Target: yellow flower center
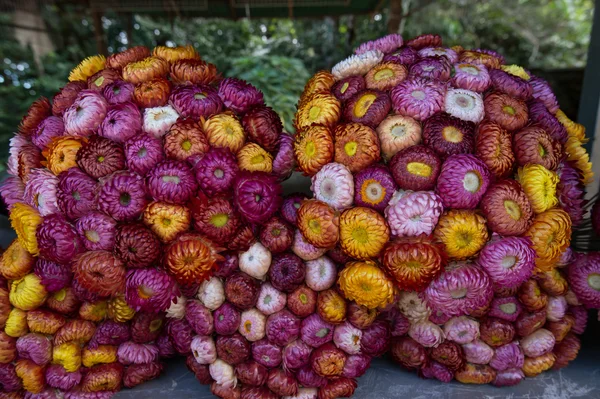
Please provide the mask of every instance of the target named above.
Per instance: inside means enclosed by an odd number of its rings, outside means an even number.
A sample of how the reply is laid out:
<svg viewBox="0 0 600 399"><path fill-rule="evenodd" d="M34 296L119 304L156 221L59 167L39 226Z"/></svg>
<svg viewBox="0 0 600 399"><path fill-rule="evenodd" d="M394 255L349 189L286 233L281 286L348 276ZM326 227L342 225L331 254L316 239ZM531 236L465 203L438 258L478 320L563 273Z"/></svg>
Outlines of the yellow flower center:
<svg viewBox="0 0 600 399"><path fill-rule="evenodd" d="M250 160L250 163L254 165L263 163L265 160L265 158L263 154L256 154L258 155L254 155Z"/></svg>
<svg viewBox="0 0 600 399"><path fill-rule="evenodd" d="M458 143L462 142L463 138L463 133L458 129L452 126L448 126L443 128L442 133L443 138L447 141L453 143Z"/></svg>
<svg viewBox="0 0 600 399"><path fill-rule="evenodd" d="M314 142L312 141L310 141L306 143L305 148L305 152L308 157L312 157L315 155L316 151L316 146Z"/></svg>
<svg viewBox="0 0 600 399"><path fill-rule="evenodd" d="M358 146L357 142L353 141L349 141L344 145L344 149L345 153L349 156L353 156L356 154Z"/></svg>
<svg viewBox="0 0 600 399"><path fill-rule="evenodd" d="M319 116L321 112L321 108L317 106L312 106L309 111L309 119L312 121L316 120Z"/></svg>
<svg viewBox="0 0 600 399"><path fill-rule="evenodd" d="M467 248L471 243L473 238L470 232L466 231L458 231L455 236L455 242L457 247L462 249L463 248Z"/></svg>
<svg viewBox="0 0 600 399"><path fill-rule="evenodd" d="M162 220L161 221L163 226L166 227L170 226L172 222L171 219L167 218L162 218Z"/></svg>
<svg viewBox="0 0 600 399"><path fill-rule="evenodd" d="M365 115L370 107L376 99L378 97L374 94L369 93L360 97L355 106L353 112L356 117L361 118Z"/></svg>
<svg viewBox="0 0 600 399"><path fill-rule="evenodd" d="M505 256L501 261L501 266L505 269L509 269L511 268L517 263L518 259L517 257L508 255L510 256Z"/></svg>
<svg viewBox="0 0 600 399"><path fill-rule="evenodd" d="M98 162L100 163L104 162L105 158L104 156L98 156L97 159Z"/></svg>
<svg viewBox="0 0 600 399"><path fill-rule="evenodd" d="M379 81L384 80L390 78L394 76L394 73L390 68L386 68L379 71L374 74L374 79L375 81Z"/></svg>
<svg viewBox="0 0 600 399"><path fill-rule="evenodd" d="M54 299L57 301L61 302L66 298L67 292L65 288L62 289L54 294Z"/></svg>
<svg viewBox="0 0 600 399"><path fill-rule="evenodd" d="M539 144L538 147L538 152L541 157L544 158L547 154L548 153L545 147L541 144Z"/></svg>
<svg viewBox="0 0 600 399"><path fill-rule="evenodd" d="M366 229L362 227L358 227L354 229L353 228L352 235L351 233L353 239L361 244L365 244L368 243L369 239L369 235Z"/></svg>
<svg viewBox="0 0 600 399"><path fill-rule="evenodd" d="M479 69L475 66L471 64L467 64L465 65L461 65L459 68L464 72L470 75L475 76L479 75Z"/></svg>
<svg viewBox="0 0 600 399"><path fill-rule="evenodd" d="M96 243L100 241L100 238L98 232L93 230L87 230L86 232L85 230L85 235L86 239L94 243Z"/></svg>
<svg viewBox="0 0 600 399"><path fill-rule="evenodd" d="M503 204L505 209L507 213L512 219L516 221L520 220L521 216L521 211L519 206L515 201L509 200L505 200Z"/></svg>
<svg viewBox="0 0 600 399"><path fill-rule="evenodd" d="M214 226L218 228L225 226L229 219L229 215L222 213L221 213L213 215L210 219L210 223Z"/></svg>
<svg viewBox="0 0 600 399"><path fill-rule="evenodd" d="M198 93L194 94L194 99L198 100L202 100L206 98L206 95L203 93Z"/></svg>
<svg viewBox="0 0 600 399"><path fill-rule="evenodd" d="M311 231L315 234L320 234L321 232L321 226L318 220L317 219L313 219L309 221L308 226Z"/></svg>
<svg viewBox="0 0 600 399"><path fill-rule="evenodd" d="M512 116L514 116L516 112L514 108L508 105L506 105L502 107L503 112Z"/></svg>
<svg viewBox="0 0 600 399"><path fill-rule="evenodd" d="M186 140L182 142L181 147L184 151L189 151L191 149L192 145L193 144L189 141L191 140Z"/></svg>
<svg viewBox="0 0 600 399"><path fill-rule="evenodd" d="M101 76L95 80L94 83L97 87L99 87L103 84L104 80L104 78L105 77Z"/></svg>
<svg viewBox="0 0 600 399"><path fill-rule="evenodd" d="M415 175L423 177L427 177L431 176L432 172L432 167L429 165L424 163L418 162L411 162L407 164L407 171L412 174Z"/></svg>
<svg viewBox="0 0 600 399"><path fill-rule="evenodd" d="M349 87L349 83L347 82L345 82L342 86L340 90L340 91L343 95Z"/></svg>

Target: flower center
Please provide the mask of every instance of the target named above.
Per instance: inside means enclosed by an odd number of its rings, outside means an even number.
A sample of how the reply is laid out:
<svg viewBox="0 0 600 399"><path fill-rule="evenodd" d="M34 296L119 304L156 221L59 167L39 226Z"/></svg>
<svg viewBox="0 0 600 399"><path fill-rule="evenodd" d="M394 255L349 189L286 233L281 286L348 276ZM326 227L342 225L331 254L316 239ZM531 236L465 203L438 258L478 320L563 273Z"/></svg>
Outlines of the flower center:
<svg viewBox="0 0 600 399"><path fill-rule="evenodd" d="M321 226L318 220L317 219L313 219L309 221L308 226L311 231L315 234L320 234L321 232Z"/></svg>
<svg viewBox="0 0 600 399"><path fill-rule="evenodd" d="M219 179L224 177L224 171L221 169L215 169L213 173L214 176Z"/></svg>
<svg viewBox="0 0 600 399"><path fill-rule="evenodd" d="M113 86L112 90L115 95L118 95L119 94L121 89L120 87L115 85L116 86Z"/></svg>
<svg viewBox="0 0 600 399"><path fill-rule="evenodd" d="M356 117L361 118L367 113L370 107L377 98L376 94L369 93L360 97L355 106L353 112Z"/></svg>
<svg viewBox="0 0 600 399"><path fill-rule="evenodd" d="M94 83L97 87L100 87L103 83L105 78L102 76L101 76L95 80Z"/></svg>
<svg viewBox="0 0 600 399"><path fill-rule="evenodd" d="M85 238L94 243L96 243L100 241L100 237L98 232L93 230L89 230L85 231Z"/></svg>
<svg viewBox="0 0 600 399"><path fill-rule="evenodd" d="M278 228L273 228L271 231L271 235L274 237L279 237L281 234L281 230Z"/></svg>
<svg viewBox="0 0 600 399"><path fill-rule="evenodd" d="M362 191L365 202L373 204L379 203L385 197L386 191L384 187L377 181L371 180L367 180L363 185Z"/></svg>
<svg viewBox="0 0 600 399"><path fill-rule="evenodd" d="M78 191L74 191L72 194L72 196L75 200L79 201L81 198L80 193Z"/></svg>
<svg viewBox="0 0 600 399"><path fill-rule="evenodd" d="M455 100L456 105L457 105L462 108L466 108L470 109L473 108L473 103L474 103L473 99L467 96L462 95L456 97Z"/></svg>
<svg viewBox="0 0 600 399"><path fill-rule="evenodd" d="M189 151L191 149L192 145L191 141L189 140L184 140L181 145L181 148L185 151Z"/></svg>
<svg viewBox="0 0 600 399"><path fill-rule="evenodd" d="M250 163L254 165L263 163L265 159L264 155L260 154L257 154L251 158Z"/></svg>
<svg viewBox="0 0 600 399"><path fill-rule="evenodd" d="M297 202L296 201L293 205L295 209L299 209L301 205L301 203Z"/></svg>
<svg viewBox="0 0 600 399"><path fill-rule="evenodd" d="M210 223L214 226L218 228L220 228L226 225L229 219L229 215L222 213L221 213L213 215L210 219Z"/></svg>
<svg viewBox="0 0 600 399"><path fill-rule="evenodd" d="M472 238L470 233L465 231L461 232L459 230L456 235L456 246L459 248L465 248L469 246L471 242Z"/></svg>
<svg viewBox="0 0 600 399"><path fill-rule="evenodd" d="M541 144L538 144L538 152L540 156L540 157L545 158L548 153L548 152L545 147Z"/></svg>
<svg viewBox="0 0 600 399"><path fill-rule="evenodd" d="M429 165L424 163L418 162L411 162L407 164L407 171L412 174L415 175L423 177L427 177L431 176L432 172L432 167Z"/></svg>
<svg viewBox="0 0 600 399"><path fill-rule="evenodd" d="M309 111L309 119L312 121L316 120L319 116L321 112L321 108L317 106L312 106Z"/></svg>
<svg viewBox="0 0 600 399"><path fill-rule="evenodd" d="M464 72L470 75L475 76L479 75L479 69L478 69L474 66L470 64L466 65L464 65L460 66L460 69Z"/></svg>
<svg viewBox="0 0 600 399"><path fill-rule="evenodd" d="M509 269L513 267L517 262L517 257L510 255L503 257L500 264L505 269Z"/></svg>
<svg viewBox="0 0 600 399"><path fill-rule="evenodd" d="M206 99L206 95L203 93L195 93L194 95L194 99L197 100L201 100Z"/></svg>
<svg viewBox="0 0 600 399"><path fill-rule="evenodd" d="M362 227L359 227L352 230L352 238L356 241L361 244L365 244L368 243L369 237L368 233L366 229Z"/></svg>
<svg viewBox="0 0 600 399"><path fill-rule="evenodd" d="M516 112L514 108L508 105L506 105L502 107L503 112L512 116L514 116Z"/></svg>
<svg viewBox="0 0 600 399"><path fill-rule="evenodd" d="M390 69L389 68L385 68L375 73L374 78L375 81L378 81L385 80L394 76L394 72Z"/></svg>
<svg viewBox="0 0 600 399"><path fill-rule="evenodd" d="M403 125L395 125L391 130L391 135L396 138L403 138L406 134L406 127Z"/></svg>
<svg viewBox="0 0 600 399"><path fill-rule="evenodd" d="M347 82L345 82L340 89L340 91L343 95L346 92L349 87L349 83Z"/></svg>
<svg viewBox="0 0 600 399"><path fill-rule="evenodd" d="M600 291L600 274L595 273L591 273L593 274L588 275L587 280L589 286L593 289L597 291Z"/></svg>
<svg viewBox="0 0 600 399"><path fill-rule="evenodd" d="M463 179L463 186L465 190L472 193L476 193L479 189L481 184L480 177L478 173L474 171L470 171L465 174L465 175Z"/></svg>
<svg viewBox="0 0 600 399"><path fill-rule="evenodd" d="M330 330L327 328L322 328L318 330L315 335L320 338L326 337Z"/></svg>
<svg viewBox="0 0 600 399"><path fill-rule="evenodd" d="M105 158L104 156L98 156L97 158L97 162L100 163L104 162Z"/></svg>
<svg viewBox="0 0 600 399"><path fill-rule="evenodd" d="M312 141L310 141L306 143L305 150L306 154L308 157L312 157L315 155L316 151L316 146L314 142Z"/></svg>
<svg viewBox="0 0 600 399"><path fill-rule="evenodd" d="M462 142L463 138L463 134L460 130L453 126L447 126L442 129L442 135L445 140L452 143L458 143Z"/></svg>
<svg viewBox="0 0 600 399"><path fill-rule="evenodd" d="M451 297L454 299L461 299L465 297L466 297L467 293L468 292L466 288L460 288L450 292Z"/></svg>
<svg viewBox="0 0 600 399"><path fill-rule="evenodd" d="M411 94L412 97L417 100L421 101L425 100L426 96L425 92L421 90L414 90Z"/></svg>
<svg viewBox="0 0 600 399"><path fill-rule="evenodd" d="M344 146L344 149L345 153L349 156L353 156L355 155L357 151L358 145L355 141L349 141L351 142L347 142Z"/></svg>
<svg viewBox="0 0 600 399"><path fill-rule="evenodd" d="M515 313L517 309L516 304L512 303L506 303L499 306L500 310L507 314L513 314Z"/></svg>
<svg viewBox="0 0 600 399"><path fill-rule="evenodd" d="M63 288L54 295L54 299L60 302L61 302L64 300L65 300L67 293L66 289Z"/></svg>
<svg viewBox="0 0 600 399"><path fill-rule="evenodd" d="M252 328L252 322L249 320L247 320L244 324L244 328L247 333L251 332Z"/></svg>
<svg viewBox="0 0 600 399"><path fill-rule="evenodd" d="M148 299L152 297L154 293L152 289L142 284L138 288L138 296L142 299Z"/></svg>
<svg viewBox="0 0 600 399"><path fill-rule="evenodd" d="M180 177L172 175L164 175L166 176L162 176L162 178L163 182L168 183L170 183L179 184L181 180Z"/></svg>
<svg viewBox="0 0 600 399"><path fill-rule="evenodd" d="M159 330L162 325L162 320L158 319L157 320L153 320L150 324L149 329L151 332L155 332Z"/></svg>
<svg viewBox="0 0 600 399"><path fill-rule="evenodd" d="M270 294L268 294L264 297L263 302L265 305L269 305L271 303L272 299Z"/></svg>
<svg viewBox="0 0 600 399"><path fill-rule="evenodd" d="M131 197L129 193L125 192L124 192L120 194L119 201L122 206L127 206L129 205L131 201Z"/></svg>
<svg viewBox="0 0 600 399"><path fill-rule="evenodd" d="M139 158L144 158L147 154L147 149L144 147L143 147L138 150L137 154Z"/></svg>
<svg viewBox="0 0 600 399"><path fill-rule="evenodd" d="M514 201L510 200L505 200L503 203L505 209L510 218L511 218L516 221L518 221L521 217L521 213L519 205Z"/></svg>
<svg viewBox="0 0 600 399"><path fill-rule="evenodd" d="M260 202L262 198L261 195L257 194L255 194L255 202L258 203Z"/></svg>

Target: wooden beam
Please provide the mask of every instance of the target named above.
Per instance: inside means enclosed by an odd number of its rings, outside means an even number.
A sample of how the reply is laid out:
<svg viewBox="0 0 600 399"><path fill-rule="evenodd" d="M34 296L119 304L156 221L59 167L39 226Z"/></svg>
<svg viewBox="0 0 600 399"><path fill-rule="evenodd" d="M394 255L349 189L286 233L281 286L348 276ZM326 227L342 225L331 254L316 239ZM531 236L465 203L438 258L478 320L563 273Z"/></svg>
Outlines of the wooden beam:
<svg viewBox="0 0 600 399"><path fill-rule="evenodd" d="M402 18L403 11L402 8L402 0L390 0L389 5L389 12L387 25L387 29L389 34L398 33L398 32Z"/></svg>
<svg viewBox="0 0 600 399"><path fill-rule="evenodd" d="M94 29L94 33L97 49L98 54L101 54L107 56L108 54L106 38L104 33L102 21L102 13L98 11L93 11L92 14Z"/></svg>

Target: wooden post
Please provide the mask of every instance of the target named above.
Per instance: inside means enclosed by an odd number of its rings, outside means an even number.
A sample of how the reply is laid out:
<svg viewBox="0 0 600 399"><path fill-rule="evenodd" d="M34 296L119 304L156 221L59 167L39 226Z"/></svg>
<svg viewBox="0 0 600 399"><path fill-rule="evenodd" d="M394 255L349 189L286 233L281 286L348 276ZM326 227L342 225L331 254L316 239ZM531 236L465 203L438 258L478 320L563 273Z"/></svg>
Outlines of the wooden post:
<svg viewBox="0 0 600 399"><path fill-rule="evenodd" d="M107 56L108 54L106 38L104 34L102 20L102 12L95 10L92 13L94 28L94 32L97 48L97 53Z"/></svg>
<svg viewBox="0 0 600 399"><path fill-rule="evenodd" d="M390 34L394 33L398 33L403 13L402 4L402 0L389 0L389 13L387 25L388 33Z"/></svg>

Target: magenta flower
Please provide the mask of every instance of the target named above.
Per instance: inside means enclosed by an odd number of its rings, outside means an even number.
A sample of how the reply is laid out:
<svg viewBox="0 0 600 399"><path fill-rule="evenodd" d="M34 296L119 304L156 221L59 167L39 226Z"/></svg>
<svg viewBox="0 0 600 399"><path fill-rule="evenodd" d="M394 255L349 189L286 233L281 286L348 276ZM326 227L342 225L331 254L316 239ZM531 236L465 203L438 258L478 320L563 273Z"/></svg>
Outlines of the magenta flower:
<svg viewBox="0 0 600 399"><path fill-rule="evenodd" d="M146 189L143 178L135 173L126 171L120 171L114 173L106 178L101 184L98 195L98 208L118 221L123 221L135 219L141 214L147 204L146 193Z"/></svg>
<svg viewBox="0 0 600 399"><path fill-rule="evenodd" d="M518 368L506 369L508 370L498 371L496 374L495 380L492 383L493 385L498 387L513 386L519 384L521 380L525 378L525 376L522 370Z"/></svg>
<svg viewBox="0 0 600 399"><path fill-rule="evenodd" d="M385 211L385 215L393 235L401 237L406 236L417 236L421 234L428 235L432 233L443 211L443 206L441 198L433 192L429 191L420 191L416 192L408 191L400 191L394 195Z"/></svg>
<svg viewBox="0 0 600 399"><path fill-rule="evenodd" d="M32 142L39 148L43 151L51 143L54 138L62 136L64 134L65 128L64 123L62 118L55 116L49 116L40 123L37 127L33 133L31 137Z"/></svg>
<svg viewBox="0 0 600 399"><path fill-rule="evenodd" d="M117 142L124 142L134 136L142 130L142 115L136 105L131 102L126 102L111 106L108 111L98 131L99 135Z"/></svg>
<svg viewBox="0 0 600 399"><path fill-rule="evenodd" d="M131 388L138 385L156 378L159 376L163 369L163 364L157 361L152 363L140 364L135 364L131 365L125 369L123 376L123 385L129 388Z"/></svg>
<svg viewBox="0 0 600 399"><path fill-rule="evenodd" d="M21 134L15 134L9 141L9 156L7 162L8 174L15 176L19 176L19 157L23 149L28 147L32 145L28 138Z"/></svg>
<svg viewBox="0 0 600 399"><path fill-rule="evenodd" d="M214 327L216 334L221 335L230 335L234 333L238 330L240 324L241 316L239 311L229 302L224 302L219 308L214 311L213 316Z"/></svg>
<svg viewBox="0 0 600 399"><path fill-rule="evenodd" d="M116 222L113 218L97 211L88 213L78 219L75 226L87 250L111 250L115 244Z"/></svg>
<svg viewBox="0 0 600 399"><path fill-rule="evenodd" d="M419 50L418 53L419 57L425 58L428 57L443 57L447 58L450 63L455 64L458 60L458 54L454 50L450 48L438 47L427 47Z"/></svg>
<svg viewBox="0 0 600 399"><path fill-rule="evenodd" d="M479 337L479 323L477 320L464 316L453 317L444 324L443 329L446 339L462 345L473 341Z"/></svg>
<svg viewBox="0 0 600 399"><path fill-rule="evenodd" d="M444 162L439 176L436 190L440 197L445 208L475 209L489 186L491 176L487 166L475 156L468 154L452 155Z"/></svg>
<svg viewBox="0 0 600 399"><path fill-rule="evenodd" d="M214 114L220 113L223 109L223 103L219 97L217 90L210 86L204 85L182 85L174 88L170 95L169 102L179 115L186 117L190 117L197 120L201 117L207 118Z"/></svg>
<svg viewBox="0 0 600 399"><path fill-rule="evenodd" d="M277 176L281 180L285 180L290 176L296 166L294 155L294 139L290 134L282 133L279 137L279 142L277 150L273 159L272 169L272 173Z"/></svg>
<svg viewBox="0 0 600 399"><path fill-rule="evenodd" d="M132 171L139 174L141 176L145 176L154 166L165 158L161 139L154 138L146 134L140 134L125 142L125 152L127 167Z"/></svg>
<svg viewBox="0 0 600 399"><path fill-rule="evenodd" d="M385 55L383 59L384 62L393 62L397 63L402 64L408 67L414 63L418 58L418 52L414 48L410 47L403 47L395 51Z"/></svg>
<svg viewBox="0 0 600 399"><path fill-rule="evenodd" d="M518 287L531 276L534 266L535 251L531 247L530 240L525 237L508 237L500 238L495 235L480 252L477 262L480 267L484 269L495 286L506 288Z"/></svg>
<svg viewBox="0 0 600 399"><path fill-rule="evenodd" d="M84 246L82 241L74 227L60 214L57 213L46 216L38 227L36 232L36 236L41 257L54 262L67 264L71 262L75 256L84 250Z"/></svg>
<svg viewBox="0 0 600 399"><path fill-rule="evenodd" d="M73 372L68 372L60 365L56 364L52 364L47 367L45 371L46 382L50 387L62 390L67 391L73 388L79 384L81 380L82 376L80 370Z"/></svg>
<svg viewBox="0 0 600 399"><path fill-rule="evenodd" d="M574 319L574 323L571 331L576 334L582 334L585 330L587 325L588 313L584 306L571 306L568 308L568 312Z"/></svg>
<svg viewBox="0 0 600 399"><path fill-rule="evenodd" d="M448 383L453 380L454 373L445 366L435 361L432 361L420 369L420 374L425 378L432 379L436 379L442 382Z"/></svg>
<svg viewBox="0 0 600 399"><path fill-rule="evenodd" d="M335 83L330 91L341 101L347 101L356 94L361 91L365 89L366 85L364 78L361 76L349 76Z"/></svg>
<svg viewBox="0 0 600 399"><path fill-rule="evenodd" d="M24 201L24 195L25 187L22 181L19 177L13 176L8 176L0 186L0 195L3 201L9 211L11 210L12 206L16 203Z"/></svg>
<svg viewBox="0 0 600 399"><path fill-rule="evenodd" d="M493 297L493 293L490 279L484 271L475 265L467 263L459 263L447 266L444 272L427 287L423 293L424 298L433 311L441 311L449 315L458 316L468 314L487 305Z"/></svg>
<svg viewBox="0 0 600 399"><path fill-rule="evenodd" d="M300 333L300 320L290 312L287 310L283 310L269 316L266 325L266 335L270 341L280 346L285 346L299 337Z"/></svg>
<svg viewBox="0 0 600 399"><path fill-rule="evenodd" d="M302 320L300 334L300 338L307 344L315 348L320 346L333 340L334 334L334 325L323 320L319 315L315 313Z"/></svg>
<svg viewBox="0 0 600 399"><path fill-rule="evenodd" d="M227 78L222 80L218 89L218 95L227 108L231 109L235 112L244 113L254 106L263 104L264 102L263 95L257 88L242 80L234 78Z"/></svg>
<svg viewBox="0 0 600 399"><path fill-rule="evenodd" d="M131 335L130 332L129 325L127 324L116 322L112 320L105 320L98 325L89 344L92 349L100 345L119 345L129 340Z"/></svg>
<svg viewBox="0 0 600 399"><path fill-rule="evenodd" d="M411 65L409 72L409 77L414 78L423 78L445 82L450 78L452 71L452 63L446 56L431 56L427 57L421 58Z"/></svg>
<svg viewBox="0 0 600 399"><path fill-rule="evenodd" d="M490 308L488 312L488 316L498 318L512 322L516 321L522 311L522 307L519 302L515 297L506 297L504 298L494 298L491 303Z"/></svg>
<svg viewBox="0 0 600 399"><path fill-rule="evenodd" d="M518 343L516 342L512 342L501 346L495 349L494 355L490 362L490 366L499 371L503 371L505 370L514 368L519 369L523 367L524 361L524 356Z"/></svg>
<svg viewBox="0 0 600 399"><path fill-rule="evenodd" d="M203 155L201 159L195 164L194 169L197 181L199 186L206 195L211 196L224 193L232 189L234 180L239 173L239 169L235 155L227 148L221 148L211 147L209 151Z"/></svg>
<svg viewBox="0 0 600 399"><path fill-rule="evenodd" d="M525 101L531 97L533 92L532 88L529 82L518 76L513 75L501 69L491 69L489 72L490 78L493 86L496 90L507 94L517 99Z"/></svg>
<svg viewBox="0 0 600 399"><path fill-rule="evenodd" d="M191 168L187 163L182 161L168 160L160 163L148 173L147 183L149 194L156 200L179 204L185 204L197 190L197 184Z"/></svg>
<svg viewBox="0 0 600 399"><path fill-rule="evenodd" d="M29 333L18 338L16 344L16 348L19 358L28 359L40 366L44 366L52 360L52 340L42 334L34 333Z"/></svg>
<svg viewBox="0 0 600 399"><path fill-rule="evenodd" d="M93 134L98 130L108 111L108 104L101 94L92 90L81 90L78 94L73 104L64 112L63 117L66 135L87 137Z"/></svg>
<svg viewBox="0 0 600 399"><path fill-rule="evenodd" d="M403 46L403 37L399 34L389 34L378 39L361 44L358 48L355 49L354 53L358 55L362 54L368 51L378 50L385 54L389 53Z"/></svg>
<svg viewBox="0 0 600 399"><path fill-rule="evenodd" d="M282 200L282 189L273 176L260 172L242 172L237 177L234 183L234 204L240 213L248 222L260 224L265 223L280 208Z"/></svg>
<svg viewBox="0 0 600 399"><path fill-rule="evenodd" d="M562 162L559 166L557 172L560 179L557 188L557 193L561 207L564 210L569 214L571 220L572 226L578 226L583 221L584 213L584 207L587 202L584 200L585 192L585 187L581 181L581 174L570 162Z"/></svg>
<svg viewBox="0 0 600 399"><path fill-rule="evenodd" d="M465 356L465 360L470 363L479 364L488 364L492 359L494 354L494 350L483 341L478 339L467 344L462 345L463 352Z"/></svg>
<svg viewBox="0 0 600 399"><path fill-rule="evenodd" d="M300 206L303 200L307 198L305 194L299 193L293 193L286 196L283 201L281 208L281 214L284 220L293 225L296 226L297 222L297 213Z"/></svg>
<svg viewBox="0 0 600 399"><path fill-rule="evenodd" d="M553 334L549 331L543 328L541 328L532 333L520 341L520 345L525 356L530 357L536 357L541 356L549 352L554 348L555 342L555 338Z"/></svg>
<svg viewBox="0 0 600 399"><path fill-rule="evenodd" d="M108 103L112 105L128 102L131 100L134 92L135 86L132 84L121 80L117 80L104 88L102 92Z"/></svg>
<svg viewBox="0 0 600 399"><path fill-rule="evenodd" d="M145 269L133 269L128 272L126 280L126 285L125 298L129 306L138 311L154 312L155 313L165 311L170 305L173 299L179 296L179 290L174 279L164 271L152 268Z"/></svg>
<svg viewBox="0 0 600 399"><path fill-rule="evenodd" d="M186 355L191 353L191 344L193 337L193 331L190 326L185 319L169 319L167 326L167 331L175 349L179 354Z"/></svg>
<svg viewBox="0 0 600 399"><path fill-rule="evenodd" d="M559 108L559 105L555 95L552 90L548 82L541 78L532 75L529 81L532 89L532 96L537 100L543 103L551 114L556 114Z"/></svg>
<svg viewBox="0 0 600 399"><path fill-rule="evenodd" d="M429 321L425 320L426 321L420 321L412 324L409 330L408 335L418 343L423 346L427 348L435 347L444 341L444 334L441 328L435 324Z"/></svg>
<svg viewBox="0 0 600 399"><path fill-rule="evenodd" d="M156 340L161 333L163 325L165 322L165 315L162 313L157 313L137 312L131 322L130 328L132 341L136 343L148 343Z"/></svg>
<svg viewBox="0 0 600 399"><path fill-rule="evenodd" d="M487 90L491 83L491 80L487 68L483 65L468 63L459 63L454 65L454 69L455 73L451 80L451 84L455 87L481 93Z"/></svg>
<svg viewBox="0 0 600 399"><path fill-rule="evenodd" d="M391 337L388 324L382 320L376 320L369 326L363 329L360 344L362 353L374 357L378 357L383 355L389 347Z"/></svg>
<svg viewBox="0 0 600 399"><path fill-rule="evenodd" d="M214 329L213 326L213 316L210 310L203 305L199 300L188 300L185 309L185 317L189 324L196 334L203 335L211 335Z"/></svg>
<svg viewBox="0 0 600 399"><path fill-rule="evenodd" d="M158 360L158 349L155 345L149 344L139 344L132 341L127 341L119 345L117 355L119 362L125 365L149 363Z"/></svg>
<svg viewBox="0 0 600 399"><path fill-rule="evenodd" d="M391 90L390 94L394 111L402 115L410 116L417 120L422 121L428 118L435 113L443 110L446 88L442 83L436 81L414 77L405 80Z"/></svg>
<svg viewBox="0 0 600 399"><path fill-rule="evenodd" d="M387 168L382 165L375 165L358 172L354 177L354 202L357 206L370 207L380 212L384 211L391 199L396 189L396 184L391 174Z"/></svg>
<svg viewBox="0 0 600 399"><path fill-rule="evenodd" d="M96 205L96 196L97 184L96 180L92 178L77 168L71 168L59 174L59 182L57 188L57 203L62 212L70 219L76 219L86 214L95 209Z"/></svg>
<svg viewBox="0 0 600 399"><path fill-rule="evenodd" d="M266 367L272 368L276 367L280 365L283 357L281 348L273 343L266 339L261 340L253 343L251 348L252 354L253 359L258 363Z"/></svg>
<svg viewBox="0 0 600 399"><path fill-rule="evenodd" d="M45 169L33 169L29 174L29 178L26 183L21 198L28 204L38 209L41 216L45 216L54 213L59 212L59 208L57 202L57 187L59 184L59 180L50 170L43 168Z"/></svg>
<svg viewBox="0 0 600 399"><path fill-rule="evenodd" d="M40 258L37 258L33 271L40 279L42 284L48 292L55 292L67 287L71 282L73 275L69 266L57 263Z"/></svg>
<svg viewBox="0 0 600 399"><path fill-rule="evenodd" d="M529 114L530 122L539 124L552 138L564 144L568 138L568 134L565 127L560 123L554 115L549 112L545 105L541 102L536 100L528 101Z"/></svg>

